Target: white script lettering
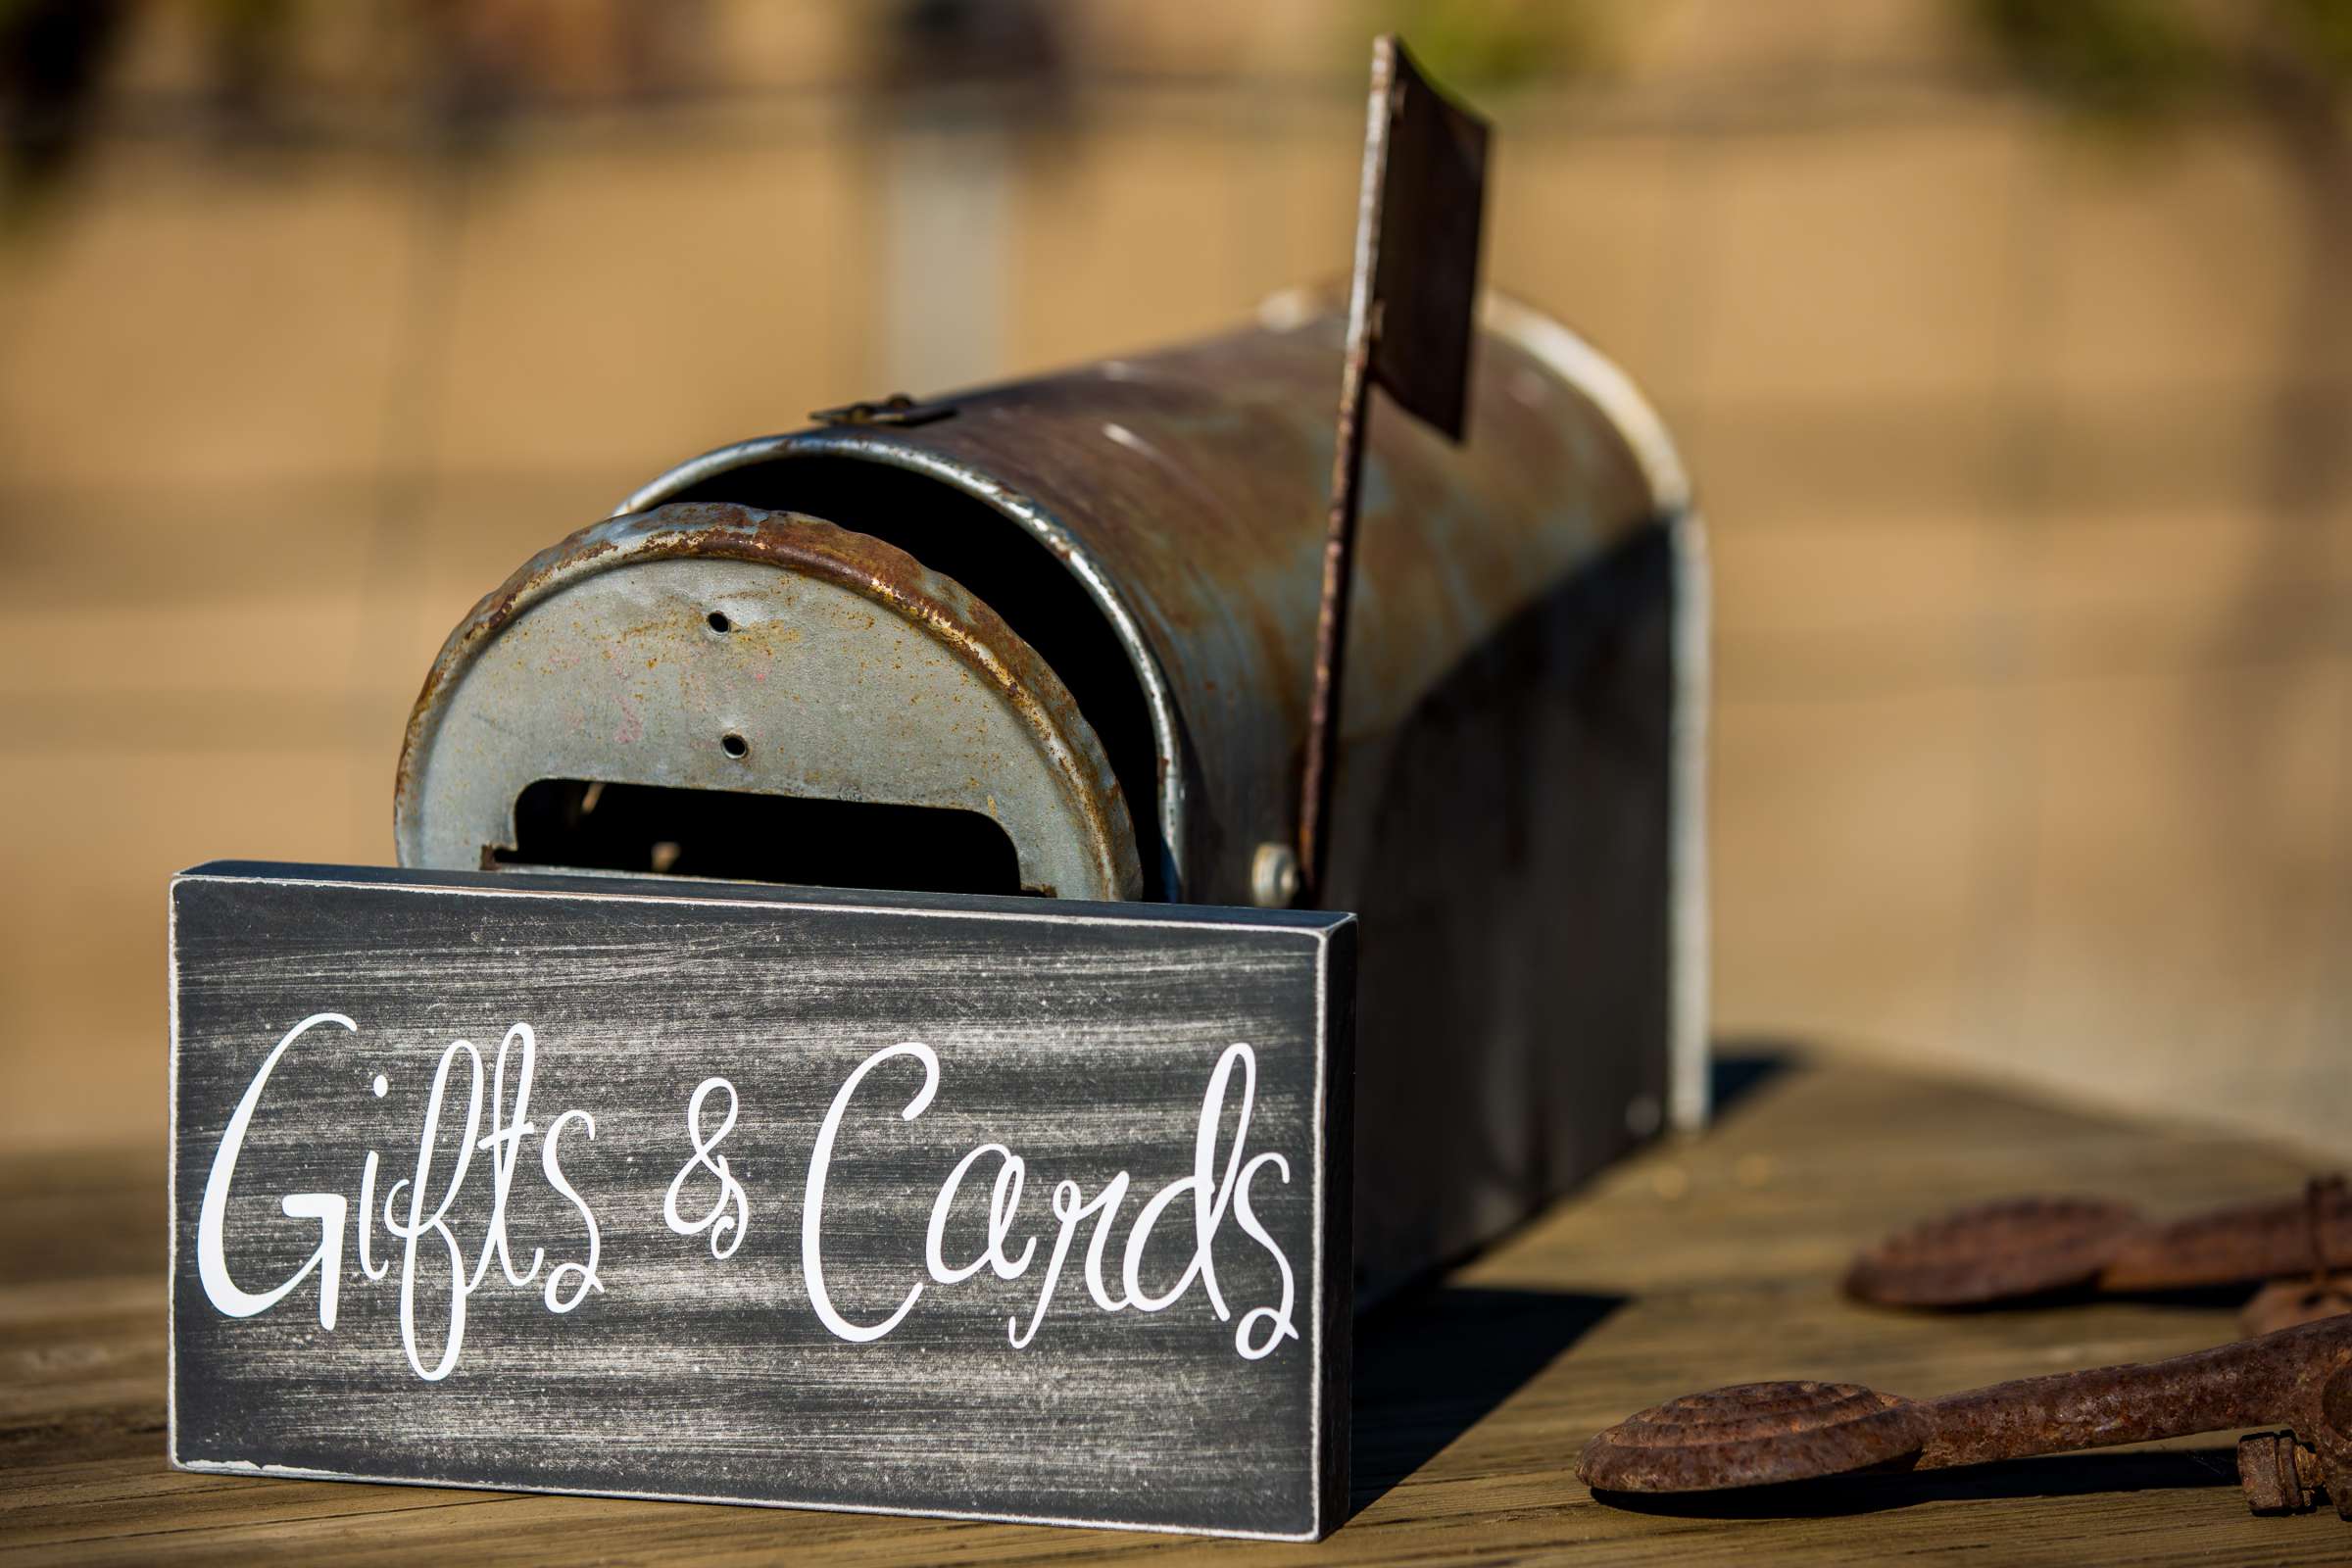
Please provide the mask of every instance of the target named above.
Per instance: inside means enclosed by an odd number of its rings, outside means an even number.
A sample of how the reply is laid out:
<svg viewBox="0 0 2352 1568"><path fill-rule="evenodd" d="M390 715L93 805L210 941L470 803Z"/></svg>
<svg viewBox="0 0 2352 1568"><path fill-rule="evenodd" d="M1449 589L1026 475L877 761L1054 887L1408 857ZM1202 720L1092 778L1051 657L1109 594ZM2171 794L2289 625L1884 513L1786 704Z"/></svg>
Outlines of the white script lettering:
<svg viewBox="0 0 2352 1568"><path fill-rule="evenodd" d="M709 1232L711 1255L719 1260L731 1256L743 1241L749 1218L748 1197L731 1172L728 1157L710 1152L734 1126L740 1105L735 1088L726 1078L713 1077L704 1080L694 1092L687 1107L686 1124L694 1152L689 1163L678 1171L664 1195L664 1220L671 1231L682 1236ZM710 1208L700 1219L690 1220L681 1215L677 1202L685 1183L698 1167L710 1170L719 1187ZM724 1118L706 1140L702 1128L703 1103L715 1091L724 1091L727 1101Z"/></svg>
<svg viewBox="0 0 2352 1568"><path fill-rule="evenodd" d="M539 1130L528 1114L537 1052L532 1029L519 1021L508 1031L489 1078L488 1130L483 1131L485 1076L480 1053L466 1040L454 1041L440 1055L421 1124L413 1172L394 1182L382 1195L379 1218L390 1236L401 1243L398 1323L411 1368L425 1381L445 1380L458 1364L465 1336L467 1298L483 1284L494 1256L511 1287L532 1286L547 1263L545 1249L533 1248L527 1269L515 1266L510 1235L509 1203L523 1144ZM199 1276L208 1300L225 1316L257 1316L286 1298L315 1270L319 1276L318 1323L331 1332L338 1316L345 1232L352 1233L358 1276L372 1283L392 1272L392 1258L377 1258L370 1240L378 1210L379 1152L369 1149L362 1165L356 1215L344 1195L295 1192L279 1200L285 1215L318 1222L319 1245L291 1275L267 1292L247 1293L231 1279L226 1251L226 1220L230 1187L266 1090L288 1048L323 1023L357 1034L357 1022L341 1013L321 1012L305 1019L280 1039L249 1082L216 1152L201 1205L197 1239ZM590 1206L560 1167L558 1146L562 1133L574 1122L593 1141L595 1120L583 1110L567 1110L548 1125L539 1161L548 1187L571 1204L586 1234L587 1258L560 1263L547 1273L541 1299L553 1313L570 1312L592 1292L602 1293L600 1227ZM451 1223L477 1152L488 1153L491 1173L489 1213L478 1250L469 1260ZM429 1257L437 1252L448 1265L446 1323L428 1365L419 1331L419 1285ZM456 1119L450 1091L461 1060L465 1067L464 1135L436 1198L429 1199L445 1114ZM369 1087L376 1100L387 1095L387 1078L378 1072ZM510 1059L514 1063L513 1105L506 1099Z"/></svg>
<svg viewBox="0 0 2352 1568"><path fill-rule="evenodd" d="M1236 1042L1218 1059L1200 1105L1191 1172L1160 1189L1144 1205L1128 1230L1113 1287L1106 1261L1119 1212L1131 1186L1130 1172L1118 1171L1091 1197L1075 1180L1061 1179L1053 1188L1050 1206L1057 1227L1044 1265L1036 1304L1025 1329L1017 1316L1006 1321L1007 1341L1018 1349L1035 1341L1079 1232L1092 1219L1083 1271L1088 1296L1101 1311L1156 1313L1172 1306L1197 1283L1219 1321L1233 1320L1217 1273L1215 1243L1229 1213L1247 1237L1269 1255L1280 1281L1279 1304L1254 1306L1236 1325L1235 1350L1246 1359L1257 1360L1299 1333L1294 1319L1296 1289L1291 1263L1250 1203L1251 1182L1269 1164L1287 1186L1291 1165L1280 1152L1245 1153L1256 1096L1255 1056L1250 1045ZM1027 1161L1001 1143L984 1143L965 1152L942 1182L931 1209L923 1255L928 1280L942 1286L958 1285L986 1269L1007 1282L1026 1273L1036 1255L1038 1236L1030 1235L1015 1255L1007 1252L1027 1174ZM865 1077L891 1059L907 1055L920 1063L924 1080L898 1114L911 1123L929 1107L941 1085L938 1054L921 1042L906 1042L877 1051L851 1072L829 1105L812 1148L802 1215L802 1269L812 1306L827 1330L852 1343L868 1343L890 1334L913 1311L925 1286L917 1280L884 1320L854 1324L839 1312L827 1286L821 1237L828 1176L847 1111ZM973 1166L987 1157L999 1162L986 1207L985 1239L965 1263L948 1262L948 1232L957 1197ZM1144 1282L1145 1264L1155 1227L1170 1208L1190 1197L1191 1255L1171 1286L1155 1292ZM1221 1127L1238 1079L1239 1089L1231 1147L1221 1164L1217 1156Z"/></svg>

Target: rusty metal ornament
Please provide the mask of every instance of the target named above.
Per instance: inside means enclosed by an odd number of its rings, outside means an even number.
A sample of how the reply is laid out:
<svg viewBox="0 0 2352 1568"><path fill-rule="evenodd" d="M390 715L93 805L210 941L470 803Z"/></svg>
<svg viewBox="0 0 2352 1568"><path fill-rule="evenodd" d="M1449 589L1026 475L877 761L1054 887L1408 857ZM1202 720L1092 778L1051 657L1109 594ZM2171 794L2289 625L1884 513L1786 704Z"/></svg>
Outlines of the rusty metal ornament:
<svg viewBox="0 0 2352 1568"><path fill-rule="evenodd" d="M1914 1402L1854 1385L1807 1380L1742 1385L1677 1398L1630 1418L1592 1439L1579 1457L1578 1477L1596 1490L1648 1493L1707 1491L1851 1473L1893 1461L1917 1451L1927 1440L1929 1427Z"/></svg>
<svg viewBox="0 0 2352 1568"><path fill-rule="evenodd" d="M2333 1280L2325 1282L2276 1281L2264 1287L2239 1311L2240 1328L2251 1337L2352 1312L2352 1290Z"/></svg>
<svg viewBox="0 0 2352 1568"><path fill-rule="evenodd" d="M2257 1283L2311 1271L2317 1279L2352 1265L2352 1198L2340 1179L2323 1177L2294 1199L2227 1206L2162 1224L2146 1222L2130 1204L2074 1197L2027 1197L1979 1205L1916 1225L1858 1253L1844 1284L1849 1296L1879 1304L1917 1307L1975 1306L2082 1285L2109 1294L2173 1291ZM2265 1329L2286 1326L2285 1319L2264 1318Z"/></svg>
<svg viewBox="0 0 2352 1568"><path fill-rule="evenodd" d="M2339 1517L2352 1523L2352 1344L2338 1340L2328 1351L2312 1359L2291 1394L2294 1425L2287 1430L2248 1435L2240 1440L2237 1465L2250 1509L2258 1514L2300 1512L2316 1507L2323 1494L2332 1503ZM2328 1329L2342 1331L2352 1319L2339 1318L2268 1337L2279 1341L2292 1334L2312 1335Z"/></svg>
<svg viewBox="0 0 2352 1568"><path fill-rule="evenodd" d="M1457 444L1465 438L1474 341L1489 125L1428 83L1395 34L1375 39L1350 296L1323 552L1313 668L1300 775L1297 840L1300 892L1310 901L1326 898L1355 549L1373 382L1385 386L1400 406ZM1405 243L1384 242L1392 225Z"/></svg>
<svg viewBox="0 0 2352 1568"><path fill-rule="evenodd" d="M2101 1274L2100 1289L2112 1292L2190 1289L2278 1278L2310 1270L2322 1272L2352 1266L2352 1200L2340 1178L2323 1177L2308 1183L2305 1193L2289 1199L2228 1206L2149 1229L2125 1248Z"/></svg>
<svg viewBox="0 0 2352 1568"><path fill-rule="evenodd" d="M2342 1176L2312 1180L2306 1190L2306 1221L2311 1276L2307 1281L2276 1281L2262 1289L2240 1311L2240 1326L2250 1335L2258 1335L2352 1312L2352 1284L2334 1274L2331 1244L2335 1213L2345 1198L2346 1183Z"/></svg>
<svg viewBox="0 0 2352 1568"><path fill-rule="evenodd" d="M2241 1441L2240 1469L2250 1507L2259 1513L2308 1508L2323 1493L2352 1519L2352 1318L2339 1317L2162 1361L2025 1379L1915 1402L1845 1384L1773 1383L1740 1386L1669 1401L1594 1436L1583 1450L1578 1474L1599 1493L1662 1494L1700 1492L1820 1478L1908 1459L1911 1469L1930 1470L2283 1423L2287 1429Z"/></svg>
<svg viewBox="0 0 2352 1568"><path fill-rule="evenodd" d="M1901 1306L1965 1306L2090 1284L2132 1236L2146 1227L2138 1211L2129 1205L2084 1198L2022 1198L1976 1206L1916 1225L1859 1253L1843 1282L1847 1294L1865 1301Z"/></svg>

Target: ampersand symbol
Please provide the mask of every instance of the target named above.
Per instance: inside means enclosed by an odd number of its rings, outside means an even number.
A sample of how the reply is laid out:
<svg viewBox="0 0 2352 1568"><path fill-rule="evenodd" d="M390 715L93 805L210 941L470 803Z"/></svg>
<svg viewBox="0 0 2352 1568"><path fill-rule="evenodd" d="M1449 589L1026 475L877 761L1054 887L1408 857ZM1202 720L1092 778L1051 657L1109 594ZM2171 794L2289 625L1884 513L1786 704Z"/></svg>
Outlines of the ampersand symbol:
<svg viewBox="0 0 2352 1568"><path fill-rule="evenodd" d="M734 1086L722 1077L711 1077L699 1084L690 1100L685 1120L695 1154L670 1182L664 1200L664 1218L671 1231L682 1236L709 1232L712 1257L726 1259L740 1247L748 1222L748 1200L742 1185L732 1177L727 1157L710 1152L735 1125L739 1102ZM709 1170L718 1180L718 1192L710 1208L700 1218L690 1221L680 1214L678 1204L681 1189L698 1168ZM721 1122L706 1139L702 1125L704 1102L715 1091L723 1091L728 1102Z"/></svg>

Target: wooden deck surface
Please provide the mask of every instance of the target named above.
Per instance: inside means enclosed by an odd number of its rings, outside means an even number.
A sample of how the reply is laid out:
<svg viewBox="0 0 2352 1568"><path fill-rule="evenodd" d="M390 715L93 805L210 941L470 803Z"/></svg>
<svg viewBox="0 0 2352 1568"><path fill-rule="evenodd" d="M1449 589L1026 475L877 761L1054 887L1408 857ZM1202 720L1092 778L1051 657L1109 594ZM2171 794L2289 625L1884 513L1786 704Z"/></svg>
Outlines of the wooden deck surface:
<svg viewBox="0 0 2352 1568"><path fill-rule="evenodd" d="M12 1561L377 1560L1067 1563L1118 1556L1348 1563L1888 1561L1946 1557L2001 1563L2341 1563L2352 1559L2352 1529L2331 1512L2261 1520L2247 1513L2234 1478L2233 1435L1917 1477L1857 1480L1787 1498L1643 1513L1597 1504L1572 1475L1577 1449L1592 1431L1662 1397L1731 1382L1815 1374L1919 1396L2020 1375L2176 1353L2233 1337L2228 1302L2106 1302L1941 1317L1886 1314L1844 1302L1833 1285L1851 1248L1904 1219L1957 1202L2037 1188L2134 1196L2159 1214L2293 1190L2308 1171L2289 1153L2195 1131L2135 1125L1875 1068L1757 1058L1725 1063L1738 1094L1711 1134L1627 1162L1487 1256L1366 1323L1357 1362L1355 1514L1332 1540L1311 1547L859 1516L186 1475L164 1464L164 1188L159 1149L0 1161L0 1556Z"/></svg>

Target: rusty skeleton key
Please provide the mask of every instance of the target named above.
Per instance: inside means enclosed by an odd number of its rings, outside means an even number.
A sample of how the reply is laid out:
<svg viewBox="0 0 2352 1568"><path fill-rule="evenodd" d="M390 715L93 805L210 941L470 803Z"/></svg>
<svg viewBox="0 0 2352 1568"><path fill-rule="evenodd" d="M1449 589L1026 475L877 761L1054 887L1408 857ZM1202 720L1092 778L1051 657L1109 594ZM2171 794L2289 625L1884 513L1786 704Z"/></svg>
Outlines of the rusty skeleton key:
<svg viewBox="0 0 2352 1568"><path fill-rule="evenodd" d="M2110 1293L2143 1293L2261 1282L2306 1272L2319 1276L2352 1265L2352 1197L2337 1177L2316 1181L2297 1199L2226 1207L2166 1224L2151 1224L2129 1204L2089 1199L2030 1197L1969 1208L1904 1230L1858 1254L1844 1282L1849 1295L1878 1304L1926 1307L1970 1306L2083 1286Z"/></svg>
<svg viewBox="0 0 2352 1568"><path fill-rule="evenodd" d="M2025 1379L1925 1400L1913 1400L1852 1385L1812 1382L1759 1383L1687 1396L1636 1415L1591 1439L1581 1454L1577 1474L1595 1491L1640 1494L1691 1493L1815 1479L1869 1470L1929 1470L2282 1423L2288 1430L2249 1435L2238 1444L2238 1468L2250 1506L2257 1514L2308 1510L2324 1491L2341 1515L2352 1520L2352 1318L2339 1317L2167 1360Z"/></svg>

